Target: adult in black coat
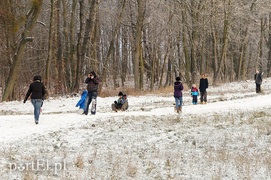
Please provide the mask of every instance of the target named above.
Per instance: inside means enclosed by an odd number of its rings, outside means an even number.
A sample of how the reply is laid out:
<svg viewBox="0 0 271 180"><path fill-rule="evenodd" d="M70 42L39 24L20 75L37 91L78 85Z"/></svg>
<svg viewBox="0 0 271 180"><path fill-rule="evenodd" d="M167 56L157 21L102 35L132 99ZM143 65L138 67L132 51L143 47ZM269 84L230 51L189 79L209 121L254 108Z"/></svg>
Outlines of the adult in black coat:
<svg viewBox="0 0 271 180"><path fill-rule="evenodd" d="M207 102L207 93L206 89L208 88L208 80L206 74L202 74L201 77L199 86L200 94L200 103L202 104L206 104Z"/></svg>
<svg viewBox="0 0 271 180"><path fill-rule="evenodd" d="M44 98L46 93L46 91L45 87L41 81L42 80L40 75L36 75L35 77L34 75L33 81L30 85L28 90L25 96L23 103L25 103L30 95L32 106L33 104L34 110L34 119L36 124L38 124L39 120L40 110L43 103Z"/></svg>
<svg viewBox="0 0 271 180"><path fill-rule="evenodd" d="M89 107L90 103L92 103L91 110L91 114L95 115L96 113L96 108L98 92L99 83L100 81L97 75L94 71L91 71L88 75L85 81L86 85L87 83L88 97L86 103L85 110L83 114L88 115Z"/></svg>
<svg viewBox="0 0 271 180"><path fill-rule="evenodd" d="M254 78L256 86L256 93L260 93L261 91L262 78L263 72L256 71L256 75L255 73Z"/></svg>

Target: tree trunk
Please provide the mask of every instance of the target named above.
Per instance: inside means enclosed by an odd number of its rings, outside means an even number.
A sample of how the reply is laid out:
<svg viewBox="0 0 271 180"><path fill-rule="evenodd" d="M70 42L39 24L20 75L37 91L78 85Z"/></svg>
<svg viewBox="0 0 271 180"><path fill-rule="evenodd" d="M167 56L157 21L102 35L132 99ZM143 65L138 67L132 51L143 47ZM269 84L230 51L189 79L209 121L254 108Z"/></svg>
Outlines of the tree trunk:
<svg viewBox="0 0 271 180"><path fill-rule="evenodd" d="M218 80L221 76L222 70L226 59L228 44L228 39L229 23L230 25L229 18L229 13L226 9L226 7L225 6L224 13L224 26L222 42L223 46L222 47L221 57L220 58L217 72L215 73L214 80L214 84L217 83ZM228 5L229 8L231 4L231 0L229 0Z"/></svg>
<svg viewBox="0 0 271 180"><path fill-rule="evenodd" d="M38 0L34 1L30 10L26 16L26 21L23 32L21 34L21 38L17 46L16 51L13 58L14 59L9 75L4 92L2 100L4 101L11 100L11 96L17 79L18 72L20 71L21 63L21 56L23 55L25 47L27 43L27 42L31 42L34 40L30 37L31 35L32 29L33 29L36 23L42 7L43 0Z"/></svg>
<svg viewBox="0 0 271 180"><path fill-rule="evenodd" d="M83 40L82 40L84 28L84 9L85 5L83 0L79 0L79 14L80 24L79 33L78 33L76 49L77 55L76 67L75 78L74 90L78 92L79 90L79 86L82 74L82 59L83 57L81 49L82 49L82 44Z"/></svg>
<svg viewBox="0 0 271 180"><path fill-rule="evenodd" d="M185 82L189 84L191 80L190 76L191 68L191 59L189 57L189 50L187 40L187 31L186 27L184 27L182 33L183 49L185 61ZM186 18L187 20L186 13L186 12L185 9L182 13L182 20L185 25L186 23Z"/></svg>
<svg viewBox="0 0 271 180"><path fill-rule="evenodd" d="M49 32L48 49L48 54L46 62L46 67L45 80L44 82L48 89L52 88L51 87L50 79L51 65L53 57L54 50L53 46L54 32L54 28L55 10L55 4L54 0L51 0L51 6L50 21Z"/></svg>
<svg viewBox="0 0 271 180"><path fill-rule="evenodd" d="M68 29L69 31L69 19L71 22L73 18L71 16L71 19L63 18L63 47L63 64L64 66L62 70L63 85L65 92L65 93L70 92L71 92L71 84L70 77L72 77L71 74L71 64L69 58L69 49L70 43L69 34ZM68 16L67 11L67 4L65 0L61 0L61 1L63 8L62 17L66 17Z"/></svg>
<svg viewBox="0 0 271 180"><path fill-rule="evenodd" d="M269 25L268 23L268 40L267 44L268 48L268 52L267 67L267 77L270 77L271 75L271 14L269 14L268 21Z"/></svg>
<svg viewBox="0 0 271 180"><path fill-rule="evenodd" d="M83 12L84 12L85 5L82 0L80 2L79 0L80 6L80 31L78 35L77 50L77 62L76 69L75 90L78 91L79 89L79 84L80 84L83 71L83 65L86 53L88 43L90 40L91 32L95 31L94 30L94 19L96 14L96 10L97 4L96 0L91 0L90 8L89 11L89 15L88 20L87 18L85 23L83 18L84 14ZM82 25L86 24L85 25L85 26Z"/></svg>
<svg viewBox="0 0 271 180"><path fill-rule="evenodd" d="M75 58L76 51L75 36L74 37L75 31L74 33L75 25L75 13L77 5L77 0L73 0L72 2L71 15L71 19L69 29L69 38L70 42L69 53L68 59L70 68L68 69L70 73L69 72L70 77L68 77L69 79L69 81L68 81L71 87L70 91L75 91L76 89L76 74L77 70L76 67L77 61ZM68 68L68 66L65 67Z"/></svg>
<svg viewBox="0 0 271 180"><path fill-rule="evenodd" d="M65 93L64 82L65 82L63 77L64 69L63 71L64 67L63 56L62 37L61 39L62 35L60 23L61 19L60 16L62 15L60 14L61 4L60 0L57 0L56 5L57 10L56 11L56 19L57 31L56 35L57 47L57 57L56 61L57 73L56 81L57 79L56 86L57 86L56 90L57 94L63 94Z"/></svg>
<svg viewBox="0 0 271 180"><path fill-rule="evenodd" d="M122 51L123 57L122 55L121 70L122 68L121 75L121 80L122 86L124 86L124 82L125 82L128 70L127 71L128 67L128 40L127 41L128 35L127 28L123 27L125 28L122 28L123 37L122 42Z"/></svg>
<svg viewBox="0 0 271 180"><path fill-rule="evenodd" d="M121 10L118 16L118 23L114 30L111 41L110 40L110 44L107 52L105 61L104 62L102 73L102 80L99 87L99 94L102 90L103 85L106 81L106 72L108 67L106 66L110 63L108 63L110 59L110 56L114 51L113 52L114 48L114 42L117 35L117 33L119 30L121 24L120 24L124 10L126 2L126 0L124 0L122 6L121 5Z"/></svg>
<svg viewBox="0 0 271 180"><path fill-rule="evenodd" d="M261 26L260 35L260 40L258 44L258 55L256 61L256 70L262 71L264 70L263 67L264 69L263 56L263 48L264 34L265 24L263 18L261 18L261 24L260 28Z"/></svg>
<svg viewBox="0 0 271 180"><path fill-rule="evenodd" d="M241 47L241 51L239 57L239 62L238 66L237 79L245 80L245 75L244 77L246 70L246 65L245 67L246 61L246 57L245 55L246 51L246 47L247 41L246 43L247 38L248 26L245 31L244 37Z"/></svg>
<svg viewBox="0 0 271 180"><path fill-rule="evenodd" d="M198 25L199 27L198 20L198 13L200 10L200 3L197 7L196 1L191 1L192 15L191 13L192 19L192 33L191 50L191 82L190 86L194 83L196 83L197 73L198 72L197 67L197 55L196 57L198 46L198 30L199 32Z"/></svg>
<svg viewBox="0 0 271 180"><path fill-rule="evenodd" d="M140 65L142 52L142 40L143 24L144 20L145 8L146 1L144 0L137 0L138 9L137 14L137 20L135 28L135 47L134 66L134 80L135 90L140 90ZM142 82L141 82L142 84L144 83Z"/></svg>

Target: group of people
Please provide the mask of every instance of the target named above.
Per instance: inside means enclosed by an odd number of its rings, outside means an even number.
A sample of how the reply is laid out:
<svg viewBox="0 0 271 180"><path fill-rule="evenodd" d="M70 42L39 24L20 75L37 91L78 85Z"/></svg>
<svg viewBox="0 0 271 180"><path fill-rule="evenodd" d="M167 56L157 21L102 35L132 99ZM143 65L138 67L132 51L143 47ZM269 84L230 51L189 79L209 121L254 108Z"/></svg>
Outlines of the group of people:
<svg viewBox="0 0 271 180"><path fill-rule="evenodd" d="M193 84L191 88L191 93L192 101L193 105L196 105L198 102L198 97L200 94L200 103L202 104L206 104L207 102L207 93L206 89L208 88L208 82L207 75L202 73L199 85L199 91L198 88L197 89L196 84ZM174 92L175 104L175 108L177 112L178 113L182 112L183 96L182 94L183 86L182 82L180 77L176 77L176 81L174 83Z"/></svg>
<svg viewBox="0 0 271 180"><path fill-rule="evenodd" d="M207 102L207 93L206 89L208 88L208 82L207 75L202 73L199 85L199 90L197 89L196 84L193 84L191 88L191 90L192 104L196 105L198 100L198 96L200 95L200 103L202 104L206 104ZM174 89L175 107L177 113L182 112L183 97L182 95L183 85L182 85L180 77L176 77L176 81L174 83ZM263 72L261 72L257 70L255 76L254 74L254 78L256 86L256 93L258 93L262 92L261 87L262 82L262 78Z"/></svg>
<svg viewBox="0 0 271 180"><path fill-rule="evenodd" d="M120 110L124 111L128 109L128 102L126 94L124 94L121 92L118 93L118 98L111 106L112 110L116 112ZM88 103L87 98L88 100L88 92L87 90L83 90L80 100L77 102L76 107L79 107L79 113L85 114L88 115L85 113L86 111L87 106L86 106ZM96 108L94 112L94 110L90 111L94 113L91 114L95 114ZM96 104L96 101L95 102ZM87 104L86 103L87 101Z"/></svg>
<svg viewBox="0 0 271 180"><path fill-rule="evenodd" d="M91 71L87 76L86 80L85 78L85 82L87 85L86 90L83 90L81 97L81 98L75 106L80 108L82 114L88 115L90 109L91 114L95 115L96 114L96 110L98 91L99 84L100 80L97 75L94 71ZM34 109L34 118L35 124L39 124L39 117L41 112L41 108L47 92L45 87L43 83L42 84L42 79L40 75L36 75L35 77L34 75L33 81L29 86L28 90L22 103L26 103L27 99L30 97L32 105L33 105ZM119 92L119 96L118 100L113 103L112 106L112 110L114 111L123 110L123 111L128 109L128 103L127 96L121 92ZM90 106L91 103L91 108Z"/></svg>
<svg viewBox="0 0 271 180"><path fill-rule="evenodd" d="M97 75L93 70L87 76L85 82L87 85L87 90L83 90L81 98L75 106L82 110L82 114L88 115L90 105L91 103L91 109L90 107L91 114L95 115L96 113L97 98L98 92L99 83L100 81ZM30 85L24 99L23 103L25 103L30 96L32 104L34 108L34 119L36 124L40 123L39 122L39 118L44 99L47 92L40 75L34 76L33 81ZM199 86L199 91L195 84L192 85L191 90L192 103L195 105L198 103L198 97L200 94L200 104L207 104L207 93L206 89L208 88L208 80L206 74L202 74L200 79ZM174 88L175 108L178 113L182 112L183 96L182 92L183 88L184 88L180 77L176 77L176 81L174 83ZM126 94L119 92L119 97L111 106L112 110L116 112L120 110L124 111L128 109L128 102ZM255 73L254 78L256 85L256 93L260 93L261 91L262 77L263 73L258 71Z"/></svg>
<svg viewBox="0 0 271 180"><path fill-rule="evenodd" d="M80 100L77 102L76 107L79 107L79 110L82 110L82 114L88 115L89 107L91 103L91 114L95 115L96 113L97 97L98 93L99 79L94 71L91 71L88 75L85 81L85 82L87 85L87 90L83 90ZM119 96L118 100L113 103L111 107L112 107L112 110L116 112L119 110L123 110L123 111L128 109L128 102L126 94L124 94L121 92L119 92L118 96Z"/></svg>

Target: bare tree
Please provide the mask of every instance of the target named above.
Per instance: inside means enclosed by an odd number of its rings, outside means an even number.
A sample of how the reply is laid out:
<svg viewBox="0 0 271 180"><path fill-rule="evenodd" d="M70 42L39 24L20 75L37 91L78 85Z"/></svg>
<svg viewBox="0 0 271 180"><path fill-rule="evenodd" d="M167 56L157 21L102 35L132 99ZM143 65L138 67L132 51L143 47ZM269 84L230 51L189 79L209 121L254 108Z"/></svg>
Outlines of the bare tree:
<svg viewBox="0 0 271 180"><path fill-rule="evenodd" d="M11 96L13 91L18 74L17 72L19 72L21 63L21 56L23 55L26 44L33 41L31 34L32 29L33 29L37 22L38 17L40 13L43 1L44 0L37 0L32 2L31 8L26 15L26 21L20 37L19 42L16 47L15 53L13 56L13 61L6 84L2 100L6 101L13 98Z"/></svg>
<svg viewBox="0 0 271 180"><path fill-rule="evenodd" d="M143 73L142 75L144 64L143 65L142 52L142 37L144 21L144 17L146 5L146 0L137 0L137 16L135 28L135 47L134 66L134 81L135 89L138 90L142 89L143 85ZM141 67L141 72L140 70Z"/></svg>

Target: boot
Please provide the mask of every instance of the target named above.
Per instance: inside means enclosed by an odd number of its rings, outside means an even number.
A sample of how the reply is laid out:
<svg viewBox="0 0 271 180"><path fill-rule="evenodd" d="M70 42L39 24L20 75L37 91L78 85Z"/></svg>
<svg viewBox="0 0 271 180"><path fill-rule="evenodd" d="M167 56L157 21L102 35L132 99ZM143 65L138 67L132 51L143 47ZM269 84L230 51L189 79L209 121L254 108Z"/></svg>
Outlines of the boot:
<svg viewBox="0 0 271 180"><path fill-rule="evenodd" d="M178 114L180 112L180 108L179 107L176 109Z"/></svg>
<svg viewBox="0 0 271 180"><path fill-rule="evenodd" d="M182 108L180 107L177 108L177 113L178 113L182 112Z"/></svg>

